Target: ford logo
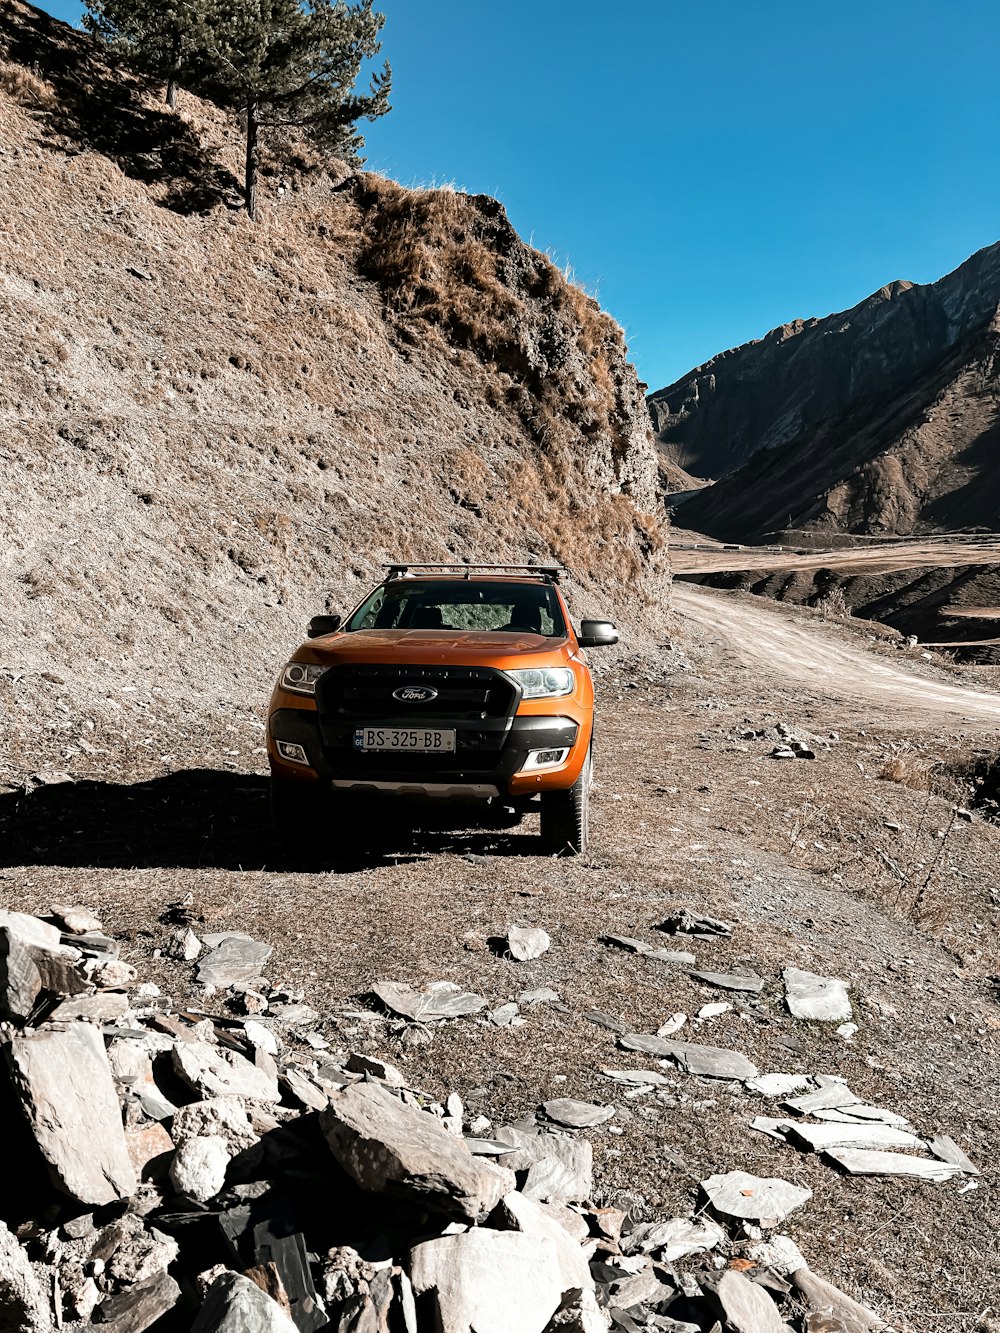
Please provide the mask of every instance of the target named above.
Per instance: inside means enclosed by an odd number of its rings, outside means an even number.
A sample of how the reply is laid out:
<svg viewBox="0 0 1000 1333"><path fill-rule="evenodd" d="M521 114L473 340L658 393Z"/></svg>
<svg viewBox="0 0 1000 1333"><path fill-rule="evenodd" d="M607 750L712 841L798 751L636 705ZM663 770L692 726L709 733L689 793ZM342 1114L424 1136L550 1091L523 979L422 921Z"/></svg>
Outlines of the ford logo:
<svg viewBox="0 0 1000 1333"><path fill-rule="evenodd" d="M431 701L438 696L438 690L429 686L403 686L393 691L393 697L402 702L422 703Z"/></svg>

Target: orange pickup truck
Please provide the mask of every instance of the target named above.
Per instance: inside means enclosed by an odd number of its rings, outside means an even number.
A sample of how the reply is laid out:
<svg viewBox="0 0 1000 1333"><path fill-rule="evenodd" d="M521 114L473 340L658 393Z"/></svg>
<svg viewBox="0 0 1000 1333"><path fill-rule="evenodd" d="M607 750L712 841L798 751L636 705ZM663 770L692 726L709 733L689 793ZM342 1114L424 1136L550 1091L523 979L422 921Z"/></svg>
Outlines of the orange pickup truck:
<svg viewBox="0 0 1000 1333"><path fill-rule="evenodd" d="M309 639L283 668L271 699L267 727L272 816L279 836L294 850L334 840L346 831L335 817L337 798L344 794L408 795L485 802L495 821L510 827L537 807L544 845L550 853L576 855L587 850L595 690L584 649L617 643L618 633L609 621L584 620L575 631L559 586L560 569L554 567L482 565L439 566L394 564L383 581L346 618L324 615L310 621Z"/></svg>

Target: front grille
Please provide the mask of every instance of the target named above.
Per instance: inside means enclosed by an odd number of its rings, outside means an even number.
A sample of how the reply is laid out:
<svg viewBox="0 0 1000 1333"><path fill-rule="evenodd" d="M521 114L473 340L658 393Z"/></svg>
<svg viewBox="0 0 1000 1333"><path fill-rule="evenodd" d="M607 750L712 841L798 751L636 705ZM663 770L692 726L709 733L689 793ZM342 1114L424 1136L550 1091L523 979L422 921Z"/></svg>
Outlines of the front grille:
<svg viewBox="0 0 1000 1333"><path fill-rule="evenodd" d="M398 725L502 719L512 716L516 708L517 690L511 681L498 671L483 667L373 665L334 666L318 682L317 703L322 726L330 727L338 724L389 721ZM394 691L407 686L428 686L438 691L435 699L419 702L404 702L394 698Z"/></svg>

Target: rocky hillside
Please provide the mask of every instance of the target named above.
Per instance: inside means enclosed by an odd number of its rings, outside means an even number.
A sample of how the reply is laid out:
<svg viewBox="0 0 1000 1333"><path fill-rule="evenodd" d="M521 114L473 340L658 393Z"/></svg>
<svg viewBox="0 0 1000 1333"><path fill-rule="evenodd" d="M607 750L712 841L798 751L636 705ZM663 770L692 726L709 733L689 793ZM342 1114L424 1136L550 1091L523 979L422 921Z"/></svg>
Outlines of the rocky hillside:
<svg viewBox="0 0 1000 1333"><path fill-rule="evenodd" d="M159 90L110 67L91 40L16 0L0 14L0 166L6 199L18 205L0 234L0 410L2 441L0 700L25 717L24 764L52 758L61 743L53 710L86 716L127 743L171 749L154 724L195 723L234 695L258 712L275 668L311 613L351 606L387 559L560 559L576 572L570 588L576 612L616 614L635 636L651 634L663 612L667 580L655 453L639 385L618 326L515 233L496 200L449 191L408 190L375 175L325 169L301 156L292 168L265 163L259 225L240 211L238 133L215 108L183 94L174 113L158 100Z"/></svg>
<svg viewBox="0 0 1000 1333"><path fill-rule="evenodd" d="M689 472L723 479L683 506L683 525L729 539L751 539L788 528L811 527L873 534L996 525L1000 486L995 460L998 425L997 351L1000 332L1000 243L979 252L951 274L928 286L893 282L848 312L782 326L762 339L720 355L675 384L650 396L649 404L661 451Z"/></svg>

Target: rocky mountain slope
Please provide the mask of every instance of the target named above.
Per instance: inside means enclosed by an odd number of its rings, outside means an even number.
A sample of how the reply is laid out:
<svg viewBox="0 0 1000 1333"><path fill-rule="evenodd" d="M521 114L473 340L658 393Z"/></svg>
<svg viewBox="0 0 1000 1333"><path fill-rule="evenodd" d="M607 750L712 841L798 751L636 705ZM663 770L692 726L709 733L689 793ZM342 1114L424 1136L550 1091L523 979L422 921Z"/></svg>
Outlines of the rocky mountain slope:
<svg viewBox="0 0 1000 1333"><path fill-rule="evenodd" d="M771 532L802 527L876 534L996 525L1000 486L995 460L998 429L997 349L1000 332L1000 243L978 252L951 274L928 286L893 282L847 312L781 326L762 339L720 355L675 384L650 396L649 405L661 451L689 472L722 479L683 506L683 525L729 539L754 539Z"/></svg>
<svg viewBox="0 0 1000 1333"><path fill-rule="evenodd" d="M641 392L618 326L515 233L497 201L450 191L408 190L370 173L323 169L301 156L293 168L264 162L261 223L252 226L239 206L239 134L214 107L182 94L176 113L161 104L159 90L110 67L91 40L16 0L0 14L0 170L4 198L17 203L0 234L0 419L3 423L0 523L0 701L26 720L3 766L39 766L60 754L59 710L130 745L171 751L171 728L199 725L233 695L258 714L274 670L312 612L348 608L371 583L382 560L558 559L572 566L575 613L615 614L638 637L653 632L665 609L666 569L656 459Z"/></svg>

